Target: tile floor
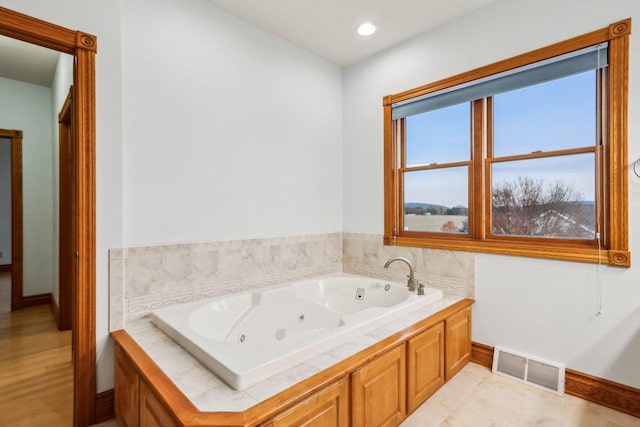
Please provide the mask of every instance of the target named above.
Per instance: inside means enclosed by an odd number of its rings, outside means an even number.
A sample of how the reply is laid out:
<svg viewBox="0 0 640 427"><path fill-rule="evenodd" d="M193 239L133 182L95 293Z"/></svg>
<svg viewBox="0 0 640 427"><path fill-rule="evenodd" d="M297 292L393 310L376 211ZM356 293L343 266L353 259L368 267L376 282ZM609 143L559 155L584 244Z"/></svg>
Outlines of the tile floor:
<svg viewBox="0 0 640 427"><path fill-rule="evenodd" d="M557 427L640 427L640 419L569 395L559 396L513 380L492 374L490 370L477 364L470 363L457 375L405 420L400 427L428 427L432 426L447 427L518 427L522 426ZM115 420L110 420L95 426L104 427L120 427Z"/></svg>
<svg viewBox="0 0 640 427"><path fill-rule="evenodd" d="M402 423L400 427L427 427L431 426L482 427L486 426L499 427L534 426L567 427L640 427L640 419L569 395L559 396L511 379L492 374L489 369L470 362L464 369L437 392Z"/></svg>

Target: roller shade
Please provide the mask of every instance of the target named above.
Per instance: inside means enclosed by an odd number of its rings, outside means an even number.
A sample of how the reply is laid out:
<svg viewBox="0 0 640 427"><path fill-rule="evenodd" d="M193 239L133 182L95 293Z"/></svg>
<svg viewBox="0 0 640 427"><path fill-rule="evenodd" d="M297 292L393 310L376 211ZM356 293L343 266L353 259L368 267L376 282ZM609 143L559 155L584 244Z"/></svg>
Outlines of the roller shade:
<svg viewBox="0 0 640 427"><path fill-rule="evenodd" d="M397 103L392 105L392 116L394 120L494 95L592 70L596 70L607 66L608 43L603 43L517 68L415 98Z"/></svg>

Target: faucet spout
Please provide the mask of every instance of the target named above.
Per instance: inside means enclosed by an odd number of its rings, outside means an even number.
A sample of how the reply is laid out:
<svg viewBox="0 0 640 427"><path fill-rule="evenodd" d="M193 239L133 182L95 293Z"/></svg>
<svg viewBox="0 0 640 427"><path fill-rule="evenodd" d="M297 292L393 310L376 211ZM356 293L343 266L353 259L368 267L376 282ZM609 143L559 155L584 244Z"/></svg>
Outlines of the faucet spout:
<svg viewBox="0 0 640 427"><path fill-rule="evenodd" d="M390 259L385 263L384 268L387 269L392 262L399 261L404 262L409 268L409 272L407 285L409 290L413 292L417 290L419 285L417 280L414 277L414 270L413 266L410 261L406 258L402 257L395 257Z"/></svg>

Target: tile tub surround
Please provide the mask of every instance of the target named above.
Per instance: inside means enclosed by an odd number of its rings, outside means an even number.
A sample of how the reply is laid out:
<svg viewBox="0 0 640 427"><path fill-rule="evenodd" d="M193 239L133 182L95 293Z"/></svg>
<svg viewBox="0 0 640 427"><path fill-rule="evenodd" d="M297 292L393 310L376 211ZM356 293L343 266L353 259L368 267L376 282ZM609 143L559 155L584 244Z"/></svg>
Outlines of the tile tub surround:
<svg viewBox="0 0 640 427"><path fill-rule="evenodd" d="M275 238L192 243L113 249L109 250L110 331L123 329L129 319L140 317L157 308L282 283L338 272L342 272L392 281L406 281L407 267L401 263L393 263L387 271L382 265L391 257L404 256L414 263L417 279L428 287L437 288L454 295L475 298L475 254L471 253L383 245L383 235L351 233L330 233L325 234Z"/></svg>
<svg viewBox="0 0 640 427"><path fill-rule="evenodd" d="M416 278L427 287L442 289L444 292L469 298L475 298L475 253L399 246L384 246L382 235L368 234L343 233L343 272L382 279L403 282L407 280L408 270L407 266L403 263L396 262L391 264L388 269L384 269L384 264L388 259L398 256L407 258L414 266Z"/></svg>
<svg viewBox="0 0 640 427"><path fill-rule="evenodd" d="M122 329L128 319L144 316L156 308L211 297L342 271L342 240L340 232L319 235L193 243L117 249L109 250L110 318L110 331Z"/></svg>
<svg viewBox="0 0 640 427"><path fill-rule="evenodd" d="M409 313L378 328L298 364L285 371L259 382L243 391L237 391L228 386L184 350L176 343L152 324L147 316L134 319L128 322L125 330L192 403L202 412L241 412L270 397L275 395L392 335L409 327L463 299L458 296L446 295L443 299Z"/></svg>

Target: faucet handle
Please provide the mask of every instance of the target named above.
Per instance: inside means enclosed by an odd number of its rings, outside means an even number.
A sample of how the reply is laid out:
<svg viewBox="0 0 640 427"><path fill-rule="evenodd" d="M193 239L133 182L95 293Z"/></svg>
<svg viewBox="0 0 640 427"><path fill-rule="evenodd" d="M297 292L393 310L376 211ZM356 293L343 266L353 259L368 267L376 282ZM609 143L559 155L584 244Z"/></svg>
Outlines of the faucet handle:
<svg viewBox="0 0 640 427"><path fill-rule="evenodd" d="M409 278L407 283L409 291L411 292L415 292L418 288L419 284L418 280L414 278Z"/></svg>
<svg viewBox="0 0 640 427"><path fill-rule="evenodd" d="M421 283L420 282L417 290L417 294L420 295L425 295L425 286Z"/></svg>

